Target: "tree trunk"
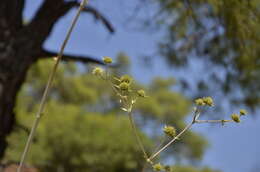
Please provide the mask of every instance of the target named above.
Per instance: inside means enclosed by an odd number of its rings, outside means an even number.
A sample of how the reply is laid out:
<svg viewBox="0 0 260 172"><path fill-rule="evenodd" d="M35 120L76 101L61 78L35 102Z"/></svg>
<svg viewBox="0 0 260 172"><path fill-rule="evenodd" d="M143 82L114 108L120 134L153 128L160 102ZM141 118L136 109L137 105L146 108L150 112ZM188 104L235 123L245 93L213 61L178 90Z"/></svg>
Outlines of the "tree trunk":
<svg viewBox="0 0 260 172"><path fill-rule="evenodd" d="M6 25L4 20L0 21L0 161L3 157L8 144L7 141L7 136L11 134L15 125L15 111L16 98L19 91L25 79L28 70L31 65L36 61L33 57L36 48L31 41L28 41L24 35L24 33L13 32L13 31L9 29L8 25Z"/></svg>
<svg viewBox="0 0 260 172"><path fill-rule="evenodd" d="M9 66L6 71L2 64L0 59L0 76L6 76L4 77L0 77L0 159L2 159L4 155L6 148L8 144L6 139L8 135L10 135L15 125L15 114L14 110L15 110L16 99L18 92L20 89L25 79L26 73L29 67L27 64L25 69L21 64L20 66L16 65ZM17 69L17 71L11 71L10 68Z"/></svg>

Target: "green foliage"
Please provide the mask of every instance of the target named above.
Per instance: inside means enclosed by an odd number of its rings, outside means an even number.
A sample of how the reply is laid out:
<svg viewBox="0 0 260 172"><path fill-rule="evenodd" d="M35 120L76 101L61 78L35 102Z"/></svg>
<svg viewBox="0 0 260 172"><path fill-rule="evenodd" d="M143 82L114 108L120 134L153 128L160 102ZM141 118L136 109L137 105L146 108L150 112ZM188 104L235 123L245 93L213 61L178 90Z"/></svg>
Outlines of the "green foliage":
<svg viewBox="0 0 260 172"><path fill-rule="evenodd" d="M197 58L203 61L207 73L211 82L199 81L198 86L202 83L207 86L211 83L219 85L225 95L237 91L236 89L240 89L243 94L242 97L230 96L232 103L242 103L252 107L258 106L260 102L260 84L259 80L260 72L260 37L259 32L260 26L259 22L260 18L260 0L243 1L235 0L171 0L157 0L160 7L160 12L157 18L161 23L168 26L167 38L160 42L160 52L167 59L169 63L178 66L183 67L189 64L191 57ZM219 70L222 70L221 74L225 76L220 76ZM208 70L210 66L212 70ZM251 94L253 92L256 94Z"/></svg>
<svg viewBox="0 0 260 172"><path fill-rule="evenodd" d="M49 117L44 117L37 133L36 141L33 145L32 150L29 156L29 162L41 168L45 171L57 171L62 168L66 171L93 171L135 171L141 168L141 164L143 161L139 149L131 132L127 118L123 116L117 116L108 114L104 115L96 113L90 113L86 114L75 105L64 105L54 102L49 102L47 108ZM24 145L16 145L15 143L25 142L25 135L19 135L22 133L17 133L10 138L13 144L9 148L7 156L7 159L18 160L20 152ZM147 146L149 145L149 141L143 137Z"/></svg>
<svg viewBox="0 0 260 172"><path fill-rule="evenodd" d="M60 170L71 171L89 171L93 172L97 171L138 171L142 166L145 159L142 156L139 148L131 131L130 125L120 108L119 102L110 86L105 82L92 74L88 69L78 68L72 63L61 64L58 71L54 86L51 90L49 100L40 125L28 159L30 164L34 165L45 171L56 171ZM141 88L148 91L144 94L149 97L144 100L138 99L135 105L134 115L137 119L138 124L142 124L141 128L149 128L151 124L158 126L152 133L146 134L142 131L138 131L144 144L149 152L153 146L152 143L157 142L154 139L163 133L160 126L163 124L173 124L177 131L182 130L185 125L184 121L191 109L191 102L181 94L171 91L174 83L172 79L167 79L157 78L152 83L147 86L143 86L134 81L130 82L137 88ZM19 95L16 110L17 116L17 120L20 126L30 127L32 123L39 99L43 91L50 69L53 65L53 61L40 61L32 68L28 75L27 81ZM174 157L181 157L194 160L201 158L206 147L206 141L196 133L189 131L186 136L173 147L169 147L170 153L165 153L165 157L172 156L172 150L175 154ZM9 138L10 146L7 151L6 161L18 161L25 143L25 139L27 134L24 130L18 128ZM114 70L114 72L123 72Z"/></svg>
<svg viewBox="0 0 260 172"><path fill-rule="evenodd" d="M172 168L172 172L218 172L220 171L216 171L211 169L207 167L201 168L195 168L191 166L173 166Z"/></svg>

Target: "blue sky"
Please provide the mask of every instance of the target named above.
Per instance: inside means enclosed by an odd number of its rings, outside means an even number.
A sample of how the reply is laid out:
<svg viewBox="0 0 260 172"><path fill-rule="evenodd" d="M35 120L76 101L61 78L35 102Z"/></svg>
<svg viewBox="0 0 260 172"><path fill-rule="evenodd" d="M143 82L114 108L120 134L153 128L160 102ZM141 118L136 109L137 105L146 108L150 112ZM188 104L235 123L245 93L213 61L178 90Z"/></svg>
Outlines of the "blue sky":
<svg viewBox="0 0 260 172"><path fill-rule="evenodd" d="M184 71L176 71L167 67L162 59L157 54L154 58L155 65L149 69L143 66L141 56L153 54L156 51L158 40L163 39L162 32L153 32L138 30L132 30L124 26L124 22L123 14L127 14L128 11L121 11L120 7L129 7L130 12L133 5L118 0L108 1L97 1L93 2L112 22L116 29L115 35L110 35L104 27L99 22L93 22L93 17L85 13L81 16L79 21L66 48L65 52L84 55L91 55L100 58L104 56L116 57L117 53L122 51L130 56L133 64L132 75L143 82L147 82L152 78L156 76L162 76L166 77L171 76L175 77L193 74L192 78L197 78L201 77L200 71L196 67L196 73L194 68ZM198 124L193 129L199 132L207 138L210 144L210 148L206 152L202 164L227 172L251 172L260 161L259 154L260 156L260 136L258 132L260 131L260 122L259 115L244 118L241 124L230 124L223 127L218 125ZM51 36L45 43L45 48L52 50L58 50L73 16L76 10L72 10L69 14L60 20L56 26ZM32 16L39 5L43 1L39 0L27 0L24 16L28 19ZM227 115L232 113L228 108L225 112ZM133 0L132 4L138 1ZM239 109L240 107L235 108Z"/></svg>

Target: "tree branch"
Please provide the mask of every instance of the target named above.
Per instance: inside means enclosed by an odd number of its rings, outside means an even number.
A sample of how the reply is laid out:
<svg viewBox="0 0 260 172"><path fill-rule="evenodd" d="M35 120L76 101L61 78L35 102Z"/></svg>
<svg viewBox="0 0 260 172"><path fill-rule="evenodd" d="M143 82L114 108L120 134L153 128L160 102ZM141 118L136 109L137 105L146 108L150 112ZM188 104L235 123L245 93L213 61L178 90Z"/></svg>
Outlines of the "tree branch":
<svg viewBox="0 0 260 172"><path fill-rule="evenodd" d="M67 14L69 10L75 7L79 7L81 3L74 1L65 2L62 0L45 0L30 23L28 24L27 29L28 35L33 38L31 39L36 39L40 46L47 38L50 34L54 26L60 18ZM111 33L115 32L115 30L111 23L97 10L93 7L87 6L85 6L82 12L87 12L92 14L96 19L101 21L104 25L110 32Z"/></svg>
<svg viewBox="0 0 260 172"><path fill-rule="evenodd" d="M69 54L64 54L61 60L64 61L72 61L77 62L88 63L105 64L101 61L96 59L96 58L88 56L81 56ZM42 50L42 51L39 55L40 58L52 58L57 56L57 54L58 53L45 50Z"/></svg>
<svg viewBox="0 0 260 172"><path fill-rule="evenodd" d="M65 3L63 0L45 0L30 23L26 26L27 33L34 41L36 43L39 45L43 45L42 44L48 37L57 21L66 14L71 9L75 6L75 2L74 1Z"/></svg>
<svg viewBox="0 0 260 172"><path fill-rule="evenodd" d="M84 6L83 12L91 13L95 18L96 20L100 20L108 30L110 33L114 33L115 31L114 27L113 26L108 19L104 16L96 9L90 6L86 6L85 8Z"/></svg>

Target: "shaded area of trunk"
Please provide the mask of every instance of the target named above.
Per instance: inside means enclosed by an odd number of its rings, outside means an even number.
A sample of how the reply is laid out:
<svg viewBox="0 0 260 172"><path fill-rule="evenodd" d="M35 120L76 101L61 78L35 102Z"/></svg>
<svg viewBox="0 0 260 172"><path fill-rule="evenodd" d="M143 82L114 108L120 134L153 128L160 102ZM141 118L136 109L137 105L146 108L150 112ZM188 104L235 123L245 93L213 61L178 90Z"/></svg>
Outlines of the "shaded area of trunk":
<svg viewBox="0 0 260 172"><path fill-rule="evenodd" d="M16 101L16 97L18 93L25 78L25 76L26 72L24 71L22 72L17 74L12 77L9 77L5 80L0 81L0 159L2 159L4 155L6 149L8 145L7 140L7 136L11 134L15 125L15 116L14 109Z"/></svg>

